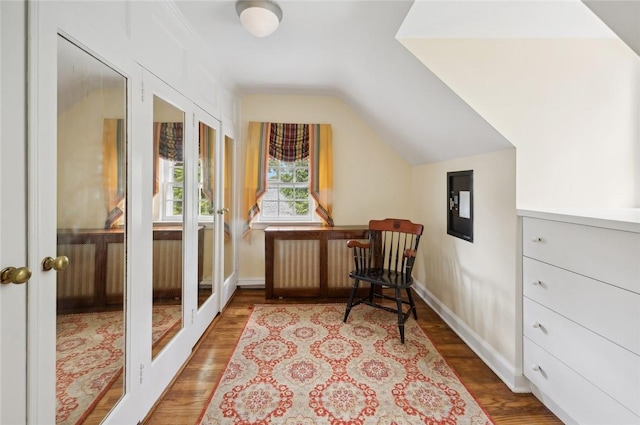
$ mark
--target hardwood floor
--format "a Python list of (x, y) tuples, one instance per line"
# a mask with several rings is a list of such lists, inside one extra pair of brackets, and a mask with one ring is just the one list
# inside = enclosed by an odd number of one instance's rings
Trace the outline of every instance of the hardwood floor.
[[(170, 387), (143, 423), (150, 425), (170, 425), (195, 424), (206, 405), (217, 381), (229, 360), (254, 304), (277, 303), (312, 303), (318, 300), (264, 300), (264, 290), (248, 289), (239, 289), (223, 312), (217, 317), (195, 347), (192, 356)], [(418, 297), (415, 297), (418, 311), (418, 322), (434, 344), (473, 395), (486, 410), (496, 424), (563, 424), (560, 420), (556, 417), (531, 394), (514, 394), (508, 388), (440, 318), (437, 314)]]
[[(113, 408), (118, 402), (124, 394), (123, 374), (119, 373), (117, 378), (109, 386), (105, 393), (97, 401), (94, 406), (82, 422), (83, 425), (97, 425), (101, 423), (105, 417)], [(153, 345), (152, 352), (153, 359), (162, 349), (177, 333), (182, 328), (179, 326), (175, 326), (165, 334)], [(176, 302), (172, 301), (164, 304), (173, 304)]]

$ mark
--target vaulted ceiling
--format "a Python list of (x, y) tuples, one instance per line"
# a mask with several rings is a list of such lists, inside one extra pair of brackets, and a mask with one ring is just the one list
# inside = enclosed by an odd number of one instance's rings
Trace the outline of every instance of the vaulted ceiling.
[[(179, 12), (218, 64), (217, 74), (236, 88), (240, 94), (264, 93), (285, 94), (316, 94), (337, 96), (351, 106), (400, 155), (413, 165), (444, 160), (507, 148), (512, 145), (406, 49), (395, 37), (415, 2), (402, 0), (299, 0), (278, 2), (284, 13), (279, 29), (267, 38), (254, 38), (241, 26), (235, 10), (235, 2), (230, 0), (199, 1), (173, 0)], [(620, 28), (620, 36), (630, 38), (629, 45), (634, 48), (637, 33), (634, 18), (640, 20), (640, 8), (629, 9), (629, 1), (586, 1), (590, 9), (603, 16), (608, 25)], [(588, 10), (579, 0), (554, 0), (575, 3)], [(478, 21), (491, 19), (487, 16), (478, 16)], [(483, 1), (505, 5), (510, 2)], [(463, 6), (466, 1), (452, 2)], [(593, 15), (594, 22), (603, 23)], [(436, 4), (438, 0), (424, 0)], [(539, 0), (530, 3), (546, 3)]]

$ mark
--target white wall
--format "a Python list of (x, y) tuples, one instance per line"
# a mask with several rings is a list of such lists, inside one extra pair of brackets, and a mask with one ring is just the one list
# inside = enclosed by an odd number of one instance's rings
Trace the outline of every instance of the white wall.
[(570, 207), (637, 207), (640, 203), (640, 60), (620, 39), (443, 39), (417, 40), (402, 41), (426, 65), (511, 142), (517, 149), (517, 204), (519, 208)]
[[(349, 107), (341, 99), (330, 96), (276, 95), (249, 95), (242, 98), (241, 105), (242, 128), (240, 154), (238, 161), (241, 188), (244, 183), (246, 148), (246, 134), (249, 121), (313, 123), (328, 123), (332, 125), (333, 137), (334, 165), (333, 215), (335, 225), (366, 225), (371, 218), (401, 217), (406, 216), (415, 195), (410, 189), (411, 167), (400, 157)], [(240, 279), (264, 279), (264, 233), (260, 230), (252, 230), (248, 236), (240, 242), (239, 253), (240, 261)]]
[(58, 162), (57, 183), (58, 199), (57, 212), (57, 228), (103, 229), (108, 212), (108, 207), (104, 191), (103, 170), (103, 135), (104, 119), (125, 118), (125, 100), (126, 94), (123, 89), (99, 89), (90, 92), (76, 103), (58, 115), (57, 140), (57, 154)]
[[(519, 243), (515, 208), (580, 207), (640, 207), (640, 58), (611, 31), (581, 2), (576, 0), (559, 2), (462, 0), (457, 2), (416, 1), (397, 35), (400, 42), (512, 144), (517, 149), (414, 168), (414, 178), (428, 183), (423, 203), (414, 214), (416, 220), (428, 223), (425, 232), (429, 256), (416, 272), (434, 306), (511, 388), (525, 390), (529, 386), (521, 374), (521, 349), (520, 345), (521, 311), (518, 278), (517, 248)], [(445, 171), (473, 168), (476, 194), (476, 238), (472, 245), (446, 235), (445, 206), (430, 205), (428, 200), (445, 199)]]
[[(412, 176), (415, 194), (412, 217), (415, 222), (423, 223), (425, 227), (414, 272), (419, 288), (425, 288), (438, 305), (466, 327), (479, 343), (486, 346), (494, 362), (502, 363), (509, 373), (514, 373), (513, 369), (516, 362), (516, 261), (517, 221), (515, 201), (515, 184), (516, 162), (515, 148), (490, 153), (413, 167)], [(472, 243), (447, 234), (447, 172), (473, 170), (474, 209), (474, 239)]]

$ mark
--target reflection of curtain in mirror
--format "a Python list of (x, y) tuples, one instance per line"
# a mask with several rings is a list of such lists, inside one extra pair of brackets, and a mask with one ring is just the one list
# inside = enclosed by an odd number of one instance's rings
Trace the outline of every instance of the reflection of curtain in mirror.
[(199, 152), (201, 163), (201, 168), (203, 183), (203, 191), (204, 195), (210, 204), (210, 210), (213, 210), (214, 182), (214, 159), (215, 137), (212, 137), (212, 131), (209, 131), (209, 127), (202, 123), (199, 123)]
[(105, 119), (103, 130), (103, 188), (105, 192), (106, 208), (107, 213), (105, 223), (105, 229), (109, 229), (115, 227), (118, 221), (124, 213), (126, 178), (126, 151), (124, 119)]
[(333, 166), (332, 133), (331, 124), (316, 124), (314, 125), (309, 125), (310, 151), (309, 165), (310, 171), (310, 179), (309, 184), (310, 194), (316, 202), (316, 213), (323, 221), (327, 226), (333, 226), (332, 209)]
[[(247, 233), (253, 220), (259, 212), (259, 203), (266, 190), (266, 176), (268, 155), (284, 161), (290, 161), (294, 158), (305, 155), (309, 158), (309, 187), (310, 193), (316, 203), (316, 213), (327, 226), (333, 226), (332, 211), (333, 158), (332, 147), (332, 129), (330, 124), (292, 124), (257, 122), (250, 122), (249, 125), (243, 211), (247, 214), (243, 226), (243, 234)], [(308, 152), (301, 146), (296, 146), (308, 143)]]
[(224, 206), (230, 210), (224, 216), (224, 226), (225, 240), (230, 238), (231, 234), (230, 219), (231, 221), (233, 207), (232, 202), (233, 167), (234, 143), (229, 140), (225, 140), (224, 145), (225, 149), (224, 180)]
[(160, 158), (175, 162), (183, 162), (183, 122), (154, 122), (153, 131), (153, 149), (154, 161), (153, 170), (154, 174), (153, 195), (157, 194), (160, 186), (159, 165)]

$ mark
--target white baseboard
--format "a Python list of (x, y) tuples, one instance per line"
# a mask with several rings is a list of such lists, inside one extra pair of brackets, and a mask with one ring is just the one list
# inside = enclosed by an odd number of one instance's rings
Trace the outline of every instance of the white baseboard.
[(550, 398), (540, 391), (538, 387), (531, 383), (531, 390), (535, 397), (537, 398), (566, 425), (578, 425), (578, 423), (563, 409)]
[(243, 279), (238, 279), (237, 284), (238, 287), (249, 289), (265, 289), (265, 279), (263, 278), (247, 278)]
[(200, 282), (199, 287), (200, 288), (211, 288), (213, 284), (213, 283), (212, 279), (208, 278), (210, 279), (204, 279)]
[(454, 313), (437, 298), (420, 282), (414, 281), (414, 290), (481, 359), (514, 393), (530, 393), (531, 389), (529, 381), (521, 374), (517, 374), (514, 366), (509, 362), (489, 344), (478, 335)]

